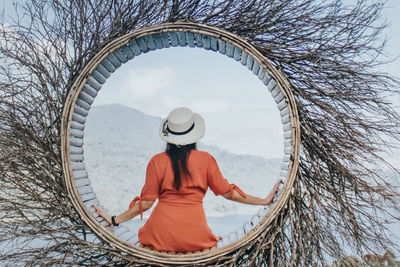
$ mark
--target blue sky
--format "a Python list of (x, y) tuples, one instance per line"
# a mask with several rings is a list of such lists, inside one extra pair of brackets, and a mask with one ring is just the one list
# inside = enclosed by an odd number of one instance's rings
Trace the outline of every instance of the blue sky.
[(186, 106), (203, 116), (206, 122), (206, 136), (202, 141), (208, 144), (212, 144), (237, 153), (247, 153), (261, 155), (268, 158), (281, 156), (283, 151), (282, 127), (278, 110), (273, 99), (264, 85), (252, 72), (238, 62), (219, 53), (197, 48), (178, 47), (154, 51), (135, 58), (121, 67), (108, 81), (97, 98), (95, 104), (101, 104), (117, 102), (140, 110), (148, 114), (165, 118), (174, 107)]

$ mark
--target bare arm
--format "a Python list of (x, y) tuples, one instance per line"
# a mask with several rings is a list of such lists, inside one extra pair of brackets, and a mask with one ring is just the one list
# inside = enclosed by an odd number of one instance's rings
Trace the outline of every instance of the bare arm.
[[(118, 224), (122, 223), (131, 219), (137, 216), (140, 212), (139, 202), (137, 202), (133, 207), (115, 217), (115, 222)], [(100, 208), (94, 205), (93, 206), (98, 214), (102, 217), (110, 224), (112, 224), (111, 220), (111, 216)], [(143, 211), (145, 211), (151, 208), (155, 201), (156, 200), (142, 200), (142, 207)]]
[(224, 198), (238, 202), (246, 204), (255, 205), (269, 205), (271, 204), (276, 193), (282, 180), (279, 180), (274, 186), (266, 198), (261, 198), (247, 194), (246, 193), (246, 197), (241, 196), (239, 193), (234, 190), (233, 192), (234, 194), (234, 199), (232, 199), (232, 194), (230, 191), (222, 195)]

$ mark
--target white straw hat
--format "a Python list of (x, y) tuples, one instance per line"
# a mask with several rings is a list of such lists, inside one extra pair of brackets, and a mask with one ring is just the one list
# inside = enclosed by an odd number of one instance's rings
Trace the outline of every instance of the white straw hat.
[(171, 143), (177, 145), (185, 145), (195, 143), (205, 135), (205, 124), (203, 118), (198, 114), (194, 113), (189, 109), (184, 107), (180, 107), (175, 109), (171, 111), (167, 118), (163, 119), (161, 123), (159, 132), (161, 138), (168, 143)]

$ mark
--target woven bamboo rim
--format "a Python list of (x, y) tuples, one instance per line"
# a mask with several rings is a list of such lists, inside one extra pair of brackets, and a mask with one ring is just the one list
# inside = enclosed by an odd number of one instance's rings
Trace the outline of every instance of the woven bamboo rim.
[[(238, 250), (254, 241), (262, 233), (270, 229), (270, 224), (280, 212), (284, 209), (291, 194), (293, 184), (296, 178), (299, 164), (300, 136), (300, 124), (295, 100), (292, 93), (290, 84), (284, 75), (267, 59), (247, 41), (238, 36), (218, 28), (194, 23), (180, 22), (167, 23), (151, 26), (129, 33), (110, 42), (97, 54), (90, 61), (75, 80), (69, 92), (65, 102), (62, 117), (61, 140), (62, 162), (65, 183), (71, 201), (85, 223), (90, 227), (92, 231), (105, 241), (119, 249), (135, 257), (144, 258), (161, 264), (202, 264), (216, 260), (220, 257)], [(237, 241), (223, 247), (190, 253), (178, 254), (169, 254), (136, 246), (118, 238), (110, 231), (98, 223), (86, 208), (75, 187), (71, 166), (70, 149), (70, 131), (72, 118), (76, 101), (90, 74), (99, 64), (106, 57), (117, 49), (134, 39), (159, 33), (176, 31), (199, 33), (214, 37), (236, 46), (259, 62), (262, 68), (266, 69), (270, 76), (274, 78), (288, 106), (292, 138), (289, 167), (287, 178), (276, 202), (273, 207), (255, 228)]]

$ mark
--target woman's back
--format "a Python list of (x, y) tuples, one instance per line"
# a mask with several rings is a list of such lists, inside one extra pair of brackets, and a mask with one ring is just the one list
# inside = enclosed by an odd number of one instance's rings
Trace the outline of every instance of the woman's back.
[(159, 197), (159, 202), (145, 225), (139, 232), (139, 238), (142, 244), (153, 247), (154, 249), (164, 251), (196, 251), (215, 246), (219, 239), (212, 233), (207, 224), (202, 201), (209, 186), (216, 195), (224, 194), (229, 191), (231, 187), (226, 179), (223, 178), (215, 160), (209, 153), (201, 151), (192, 150), (188, 157), (187, 166), (191, 176), (182, 173), (181, 187), (177, 190), (174, 186), (174, 175), (170, 160), (166, 152), (154, 156), (150, 161), (147, 169), (146, 182), (141, 194), (142, 200), (151, 200)]
[(158, 185), (159, 198), (164, 200), (167, 199), (178, 202), (197, 201), (202, 201), (209, 185), (216, 195), (219, 195), (225, 193), (230, 189), (229, 184), (222, 176), (215, 160), (209, 153), (202, 151), (192, 150), (189, 155), (187, 162), (187, 166), (190, 173), (190, 176), (181, 173), (182, 177), (181, 186), (177, 191), (173, 185), (174, 183), (174, 175), (168, 155), (164, 152), (154, 156), (149, 163), (147, 175), (153, 175), (156, 177), (151, 177)]

